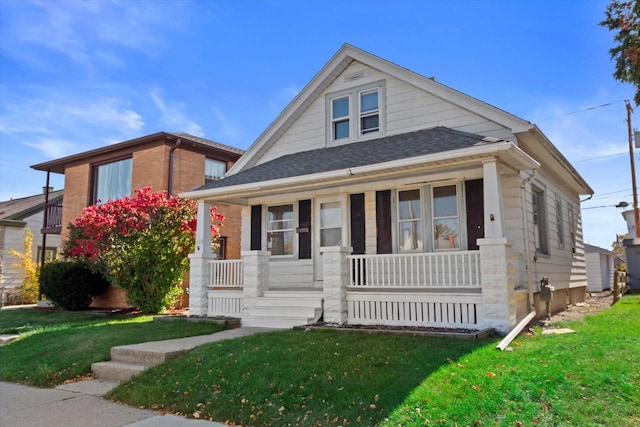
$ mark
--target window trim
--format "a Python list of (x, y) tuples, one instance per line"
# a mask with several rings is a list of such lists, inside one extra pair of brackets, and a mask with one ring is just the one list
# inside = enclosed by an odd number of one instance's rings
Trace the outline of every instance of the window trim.
[[(535, 250), (537, 254), (546, 256), (550, 255), (549, 240), (549, 226), (546, 193), (545, 189), (533, 186), (531, 191), (532, 197), (532, 222), (534, 229), (534, 240)], [(538, 203), (538, 210), (536, 213), (536, 205), (533, 198), (537, 196)], [(536, 241), (536, 226), (537, 228), (537, 235), (538, 239)]]
[(558, 245), (560, 249), (564, 249), (565, 247), (564, 221), (563, 214), (563, 210), (562, 201), (560, 198), (556, 198), (556, 219), (557, 225)]
[[(462, 232), (463, 226), (466, 227), (466, 221), (463, 221), (463, 205), (461, 202), (461, 182), (465, 181), (457, 181), (454, 183), (444, 183), (436, 185), (432, 185), (430, 189), (430, 202), (431, 208), (430, 227), (432, 246), (432, 252), (455, 251), (459, 251), (463, 250), (463, 241), (464, 241)], [(458, 234), (456, 243), (457, 245), (452, 248), (446, 248), (440, 249), (436, 248), (437, 239), (435, 238), (436, 220), (439, 219), (449, 219), (451, 218), (456, 218), (457, 222), (457, 232)], [(434, 193), (437, 188), (442, 188), (445, 187), (454, 187), (456, 191), (455, 200), (456, 198), (456, 216), (442, 216), (436, 217), (435, 212), (435, 198)]]
[[(380, 80), (373, 82), (330, 93), (325, 96), (325, 107), (326, 137), (327, 145), (336, 145), (372, 139), (385, 135), (386, 131), (386, 80)], [(378, 92), (378, 107), (377, 111), (378, 119), (378, 130), (368, 132), (362, 135), (361, 122), (361, 95), (375, 90)], [(334, 132), (334, 123), (337, 121), (333, 119), (333, 101), (347, 97), (349, 101), (349, 137), (336, 139)], [(375, 114), (371, 111), (366, 113), (365, 116), (371, 116)]]
[[(337, 96), (330, 99), (330, 116), (331, 122), (330, 127), (331, 137), (332, 141), (348, 140), (352, 138), (351, 108), (352, 102), (350, 95), (346, 94), (348, 95), (342, 96)], [(346, 98), (348, 105), (347, 104), (348, 113), (346, 116), (334, 117), (334, 105), (335, 101), (341, 100)], [(346, 137), (336, 138), (336, 125), (345, 122), (348, 124), (348, 134)]]
[[(380, 90), (378, 87), (374, 87), (374, 88), (358, 91), (358, 136), (360, 137), (371, 134), (380, 132)], [(376, 91), (377, 97), (377, 108), (373, 110), (364, 112), (362, 110), (362, 99), (363, 95), (368, 94)], [(376, 130), (369, 130), (365, 131), (363, 125), (363, 119), (367, 118), (377, 116), (378, 118), (378, 126), (374, 128)]]
[[(395, 215), (396, 241), (397, 253), (419, 253), (424, 252), (426, 247), (425, 240), (425, 234), (426, 222), (424, 192), (421, 187), (406, 187), (408, 188), (396, 189), (395, 196)], [(400, 208), (400, 196), (402, 192), (418, 191), (418, 203), (420, 210), (420, 217), (415, 219), (401, 219)], [(402, 249), (401, 240), (401, 223), (411, 223), (416, 221), (420, 227), (418, 234), (421, 244), (421, 248), (406, 250)]]

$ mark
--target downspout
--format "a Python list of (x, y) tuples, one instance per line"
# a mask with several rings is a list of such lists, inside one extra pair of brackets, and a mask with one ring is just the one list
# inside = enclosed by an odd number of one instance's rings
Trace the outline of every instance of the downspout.
[[(44, 212), (43, 217), (43, 226), (41, 231), (42, 237), (42, 247), (40, 257), (40, 267), (43, 268), (45, 261), (45, 254), (47, 234), (46, 230), (48, 222), (48, 210), (49, 196), (50, 174), (50, 169), (47, 169), (45, 192)], [(38, 301), (42, 300), (42, 293), (39, 287)]]
[(175, 151), (181, 144), (181, 140), (182, 139), (178, 138), (174, 146), (170, 149), (169, 158), (168, 181), (167, 187), (167, 191), (168, 195), (172, 195), (173, 175)]
[(530, 308), (534, 308), (534, 300), (532, 287), (533, 283), (532, 277), (531, 258), (529, 235), (529, 230), (527, 224), (526, 195), (526, 185), (531, 183), (531, 181), (537, 176), (537, 170), (534, 169), (529, 177), (522, 180), (520, 187), (521, 188), (523, 228), (524, 232), (525, 253), (527, 274), (527, 285), (529, 298)]

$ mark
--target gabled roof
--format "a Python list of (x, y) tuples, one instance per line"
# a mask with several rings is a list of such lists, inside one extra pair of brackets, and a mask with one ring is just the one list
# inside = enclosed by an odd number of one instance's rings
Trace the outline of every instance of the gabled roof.
[(469, 147), (489, 142), (484, 141), (482, 136), (442, 127), (428, 129), (371, 140), (354, 144), (349, 144), (289, 154), (261, 164), (199, 187), (193, 191), (225, 187), (236, 185), (260, 182), (338, 170), (346, 170), (357, 167), (371, 165)]
[(156, 145), (163, 143), (177, 143), (179, 140), (182, 147), (189, 147), (198, 151), (203, 151), (207, 153), (215, 152), (232, 160), (239, 158), (244, 152), (243, 150), (216, 142), (184, 133), (157, 132), (156, 133), (87, 151), (31, 166), (33, 169), (64, 174), (65, 167), (77, 164), (84, 163), (96, 158), (107, 158), (111, 155), (115, 156), (133, 152), (142, 147)]
[[(0, 219), (5, 220), (15, 220), (19, 221), (44, 208), (45, 200), (45, 195), (43, 194), (34, 195), (0, 202)], [(49, 192), (49, 203), (55, 203), (63, 199), (63, 190), (58, 190)]]
[(522, 132), (530, 128), (531, 124), (524, 120), (456, 90), (350, 45), (345, 43), (329, 61), (289, 104), (274, 121), (259, 137), (240, 160), (231, 168), (228, 174), (232, 175), (255, 165), (259, 159), (287, 130), (303, 113), (335, 80), (352, 62), (356, 61), (406, 82), (446, 101), (452, 103), (511, 129), (513, 133)]

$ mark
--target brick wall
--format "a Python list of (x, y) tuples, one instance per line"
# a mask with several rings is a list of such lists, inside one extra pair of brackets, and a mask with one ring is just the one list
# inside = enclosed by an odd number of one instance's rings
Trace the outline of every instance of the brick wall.
[(91, 166), (87, 164), (76, 166), (65, 168), (65, 177), (64, 198), (62, 212), (62, 229), (60, 239), (61, 243), (66, 241), (68, 237), (68, 224), (73, 223), (76, 217), (80, 216), (84, 207), (88, 205), (90, 196)]
[(132, 172), (132, 192), (142, 187), (151, 186), (154, 192), (167, 190), (168, 181), (169, 155), (170, 146), (162, 145), (138, 151), (133, 153)]

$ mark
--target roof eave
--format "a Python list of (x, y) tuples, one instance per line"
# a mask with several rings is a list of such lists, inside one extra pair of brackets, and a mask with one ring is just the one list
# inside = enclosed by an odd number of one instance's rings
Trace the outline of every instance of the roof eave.
[(511, 142), (504, 141), (455, 150), (380, 163), (319, 173), (223, 187), (185, 192), (180, 195), (187, 198), (238, 204), (246, 204), (246, 198), (265, 195), (273, 191), (286, 189), (291, 191), (318, 188), (328, 184), (334, 185), (341, 183), (356, 182), (360, 180), (400, 173), (409, 169), (431, 168), (479, 161), (485, 159), (498, 159), (519, 170), (529, 170), (536, 169), (541, 165)]

